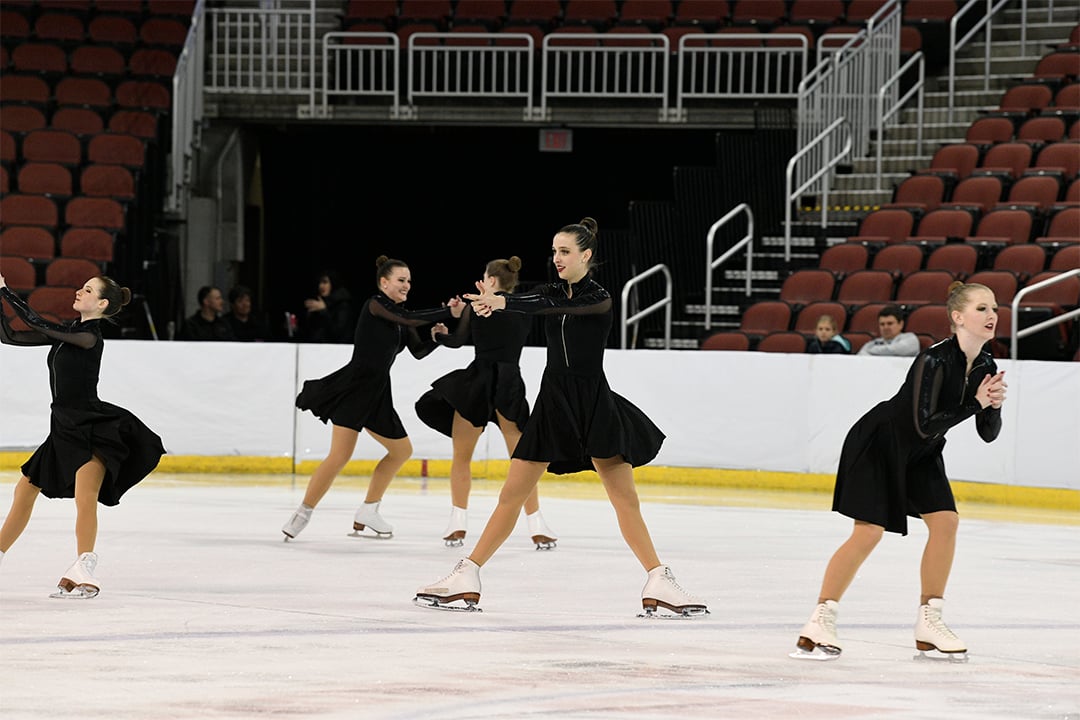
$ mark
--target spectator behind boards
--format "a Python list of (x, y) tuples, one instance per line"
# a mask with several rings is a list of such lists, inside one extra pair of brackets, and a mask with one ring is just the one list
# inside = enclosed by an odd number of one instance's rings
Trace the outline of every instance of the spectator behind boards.
[(197, 293), (199, 310), (185, 320), (180, 335), (179, 339), (187, 341), (236, 341), (231, 325), (221, 316), (224, 305), (224, 300), (220, 289), (214, 286), (203, 286)]
[(317, 289), (315, 297), (304, 301), (306, 313), (303, 322), (303, 334), (302, 339), (306, 342), (321, 343), (352, 343), (357, 317), (351, 293), (342, 285), (337, 274), (332, 271), (323, 271), (317, 277)]
[(866, 343), (857, 354), (864, 355), (895, 356), (917, 356), (921, 349), (918, 337), (915, 333), (903, 332), (904, 322), (902, 310), (896, 305), (886, 305), (878, 314), (878, 324), (880, 336)]

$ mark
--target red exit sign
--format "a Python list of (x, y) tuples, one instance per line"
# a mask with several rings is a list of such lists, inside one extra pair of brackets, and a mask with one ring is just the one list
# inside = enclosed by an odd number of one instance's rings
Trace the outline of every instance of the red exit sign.
[(539, 139), (539, 150), (542, 152), (572, 152), (573, 148), (573, 134), (571, 129), (541, 129)]

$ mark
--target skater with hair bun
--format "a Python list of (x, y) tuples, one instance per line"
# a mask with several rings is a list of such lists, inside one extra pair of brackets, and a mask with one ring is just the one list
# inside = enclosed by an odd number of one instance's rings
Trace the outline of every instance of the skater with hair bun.
[[(471, 486), (471, 462), (477, 442), (489, 422), (495, 422), (502, 433), (508, 453), (512, 456), (530, 412), (519, 365), (520, 356), (532, 324), (531, 315), (504, 312), (479, 320), (467, 305), (453, 334), (433, 332), (433, 339), (440, 344), (457, 349), (471, 340), (475, 350), (474, 360), (464, 369), (454, 371), (433, 382), (432, 387), (414, 405), (418, 416), (426, 425), (453, 439), (453, 455), (450, 474), (452, 512), (443, 540), (451, 547), (462, 546), (467, 530), (467, 509)], [(486, 266), (481, 284), (496, 293), (512, 293), (517, 285), (521, 261), (516, 255), (508, 259), (491, 260)], [(524, 508), (531, 538), (538, 549), (553, 549), (558, 537), (547, 527), (539, 508), (538, 490), (534, 487), (525, 500)]]
[(645, 614), (652, 614), (659, 608), (681, 615), (707, 614), (706, 604), (682, 590), (668, 566), (661, 564), (641, 513), (632, 468), (650, 462), (658, 452), (665, 436), (642, 411), (609, 388), (603, 369), (604, 350), (612, 323), (612, 300), (608, 292), (594, 279), (591, 272), (597, 250), (597, 222), (589, 217), (558, 230), (552, 241), (553, 264), (560, 278), (529, 293), (502, 295), (483, 283), (477, 283), (477, 293), (464, 295), (480, 319), (502, 312), (544, 315), (547, 343), (547, 361), (537, 398), (511, 460), (509, 472), (496, 507), (472, 552), (457, 563), (451, 573), (436, 583), (418, 588), (414, 602), (428, 608), (477, 610), (481, 591), (479, 571), (512, 532), (524, 502), (546, 470), (558, 474), (592, 470), (598, 473), (617, 516), (621, 534), (649, 576), (641, 595)]
[(51, 598), (94, 598), (102, 585), (94, 575), (98, 559), (95, 549), (98, 526), (97, 505), (116, 506), (124, 494), (154, 470), (165, 452), (160, 438), (128, 410), (98, 399), (97, 388), (104, 342), (100, 326), (101, 320), (112, 320), (131, 299), (131, 291), (105, 276), (91, 278), (74, 293), (73, 308), (80, 316), (69, 325), (54, 324), (42, 318), (11, 290), (0, 274), (0, 297), (30, 329), (16, 332), (5, 315), (0, 311), (0, 342), (18, 346), (51, 346), (47, 357), (52, 398), (49, 436), (21, 468), (22, 476), (16, 484), (11, 507), (0, 531), (0, 560), (28, 525), (38, 494), (51, 498), (74, 498), (76, 506), (75, 530), (78, 557), (62, 576)]
[(364, 430), (387, 450), (374, 469), (364, 502), (355, 514), (353, 528), (355, 535), (368, 528), (380, 537), (390, 537), (394, 528), (380, 516), (379, 508), (383, 495), (396, 474), (412, 454), (412, 445), (393, 405), (390, 371), (397, 355), (407, 348), (417, 360), (425, 357), (438, 346), (429, 338), (421, 338), (418, 328), (460, 315), (465, 304), (454, 297), (443, 307), (412, 311), (403, 307), (411, 287), (411, 272), (406, 262), (381, 256), (376, 261), (376, 285), (378, 292), (364, 303), (354, 330), (354, 349), (349, 363), (326, 377), (306, 381), (296, 399), (296, 408), (310, 411), (323, 422), (332, 424), (331, 446), (328, 454), (310, 477), (302, 503), (282, 529), (286, 541), (295, 538), (307, 525), (314, 509), (351, 458), (360, 432)]
[(801, 632), (791, 657), (826, 660), (838, 658), (842, 650), (836, 632), (838, 602), (885, 531), (907, 535), (907, 515), (924, 520), (929, 534), (922, 556), (920, 602), (913, 635), (919, 655), (965, 661), (967, 647), (943, 621), (944, 594), (954, 556), (959, 518), (942, 457), (946, 431), (974, 415), (978, 435), (987, 443), (997, 438), (1001, 428), (1001, 409), (1007, 386), (989, 350), (998, 319), (997, 306), (993, 292), (982, 284), (956, 282), (950, 286), (946, 304), (954, 335), (927, 348), (915, 358), (897, 395), (866, 412), (850, 429), (843, 444), (834, 492), (833, 509), (855, 520), (852, 534), (833, 555), (826, 569), (816, 607)]

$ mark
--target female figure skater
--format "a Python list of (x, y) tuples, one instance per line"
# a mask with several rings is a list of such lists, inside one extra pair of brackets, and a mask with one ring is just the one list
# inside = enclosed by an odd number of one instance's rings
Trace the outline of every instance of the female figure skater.
[(51, 498), (75, 498), (76, 508), (75, 532), (78, 558), (61, 577), (54, 598), (93, 598), (99, 593), (100, 585), (94, 574), (98, 559), (95, 547), (98, 526), (97, 505), (116, 506), (123, 494), (154, 470), (165, 451), (160, 438), (128, 410), (97, 399), (97, 387), (104, 342), (99, 321), (112, 318), (130, 301), (131, 292), (108, 277), (93, 277), (75, 292), (73, 308), (81, 317), (68, 326), (47, 322), (10, 289), (0, 275), (0, 296), (31, 329), (16, 332), (0, 311), (0, 342), (22, 346), (51, 345), (47, 358), (52, 398), (49, 436), (21, 468), (22, 476), (16, 485), (11, 507), (0, 531), (0, 559), (26, 528), (39, 493)]
[(323, 378), (306, 381), (295, 402), (300, 410), (309, 410), (324, 423), (331, 422), (333, 427), (329, 454), (316, 469), (309, 480), (303, 502), (282, 529), (286, 541), (296, 537), (308, 524), (313, 510), (350, 459), (361, 430), (365, 430), (388, 451), (374, 468), (364, 504), (355, 513), (353, 528), (356, 534), (368, 527), (380, 537), (390, 537), (393, 527), (379, 515), (379, 506), (384, 493), (398, 471), (411, 455), (412, 447), (406, 432), (393, 406), (390, 371), (396, 356), (407, 347), (416, 359), (424, 358), (437, 346), (432, 340), (422, 340), (416, 328), (460, 314), (465, 303), (454, 297), (445, 307), (410, 312), (402, 307), (411, 288), (411, 275), (408, 265), (402, 261), (381, 256), (376, 260), (378, 292), (363, 304), (354, 334), (354, 350), (349, 364)]
[[(682, 590), (668, 566), (661, 564), (641, 513), (632, 468), (650, 462), (658, 452), (665, 435), (635, 406), (609, 388), (603, 369), (604, 348), (612, 323), (612, 300), (608, 293), (589, 273), (597, 250), (597, 222), (589, 217), (558, 230), (552, 242), (553, 262), (560, 279), (528, 294), (500, 294), (477, 282), (478, 293), (465, 296), (481, 319), (500, 311), (545, 315), (547, 342), (547, 362), (535, 405), (511, 459), (509, 472), (496, 507), (473, 551), (444, 578), (417, 591), (415, 602), (426, 607), (475, 610), (480, 597), (479, 570), (511, 533), (524, 502), (546, 470), (559, 474), (592, 469), (598, 473), (616, 513), (622, 535), (649, 576), (641, 596), (646, 615), (661, 607), (678, 614), (706, 614), (706, 604)], [(465, 608), (450, 604), (462, 600)]]
[[(471, 461), (477, 442), (489, 422), (495, 422), (501, 431), (509, 454), (513, 453), (530, 412), (519, 367), (520, 355), (531, 327), (531, 316), (515, 313), (501, 313), (478, 321), (467, 305), (453, 334), (433, 333), (433, 340), (448, 347), (461, 347), (470, 338), (475, 348), (475, 358), (465, 369), (454, 371), (433, 382), (432, 388), (417, 401), (415, 409), (419, 417), (426, 425), (452, 438), (453, 454), (450, 476), (452, 508), (450, 520), (443, 538), (448, 547), (461, 547), (467, 531), (467, 509), (471, 486)], [(516, 255), (508, 259), (491, 260), (485, 268), (482, 285), (495, 293), (512, 293), (517, 284), (521, 261)], [(538, 549), (552, 549), (558, 539), (545, 524), (539, 509), (538, 493), (535, 486), (523, 503), (531, 537)]]
[(989, 351), (998, 317), (994, 293), (985, 285), (956, 282), (950, 286), (946, 307), (955, 333), (921, 352), (910, 367), (905, 382), (894, 397), (875, 406), (853, 425), (844, 441), (834, 492), (833, 509), (855, 520), (852, 534), (833, 555), (825, 572), (816, 608), (801, 632), (793, 658), (832, 660), (842, 653), (835, 629), (839, 600), (885, 531), (907, 534), (907, 515), (923, 519), (929, 532), (921, 563), (921, 598), (914, 631), (916, 648), (923, 654), (961, 661), (966, 660), (966, 646), (942, 621), (943, 598), (954, 555), (959, 518), (942, 457), (946, 431), (974, 415), (978, 434), (987, 443), (997, 438), (1001, 427), (1000, 410), (1007, 386)]

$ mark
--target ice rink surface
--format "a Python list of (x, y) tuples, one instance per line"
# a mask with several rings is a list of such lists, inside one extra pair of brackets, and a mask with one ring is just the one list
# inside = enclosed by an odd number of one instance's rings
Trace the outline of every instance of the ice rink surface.
[[(153, 475), (114, 508), (101, 508), (97, 574), (104, 588), (94, 600), (50, 600), (56, 582), (74, 558), (73, 501), (39, 499), (30, 527), (0, 565), (0, 719), (64, 717), (154, 720), (173, 718), (302, 718), (396, 720), (692, 718), (1034, 720), (1080, 720), (1080, 529), (1078, 518), (1060, 513), (965, 507), (945, 618), (971, 650), (968, 664), (915, 660), (912, 632), (918, 601), (918, 567), (925, 531), (917, 522), (908, 537), (886, 535), (841, 603), (839, 629), (844, 655), (836, 662), (797, 661), (787, 656), (814, 604), (826, 561), (850, 530), (850, 521), (828, 511), (828, 496), (641, 485), (644, 513), (660, 554), (685, 588), (709, 601), (710, 616), (691, 619), (638, 618), (645, 574), (623, 542), (599, 484), (541, 482), (545, 520), (561, 538), (555, 551), (535, 551), (523, 521), (482, 572), (482, 613), (456, 613), (415, 607), (415, 589), (443, 577), (470, 550), (495, 502), (497, 483), (475, 482), (470, 511), (470, 534), (463, 548), (446, 548), (440, 538), (450, 511), (447, 480), (398, 478), (383, 499), (382, 514), (396, 527), (393, 539), (349, 538), (353, 513), (362, 499), (367, 478), (340, 478), (295, 542), (283, 543), (280, 529), (301, 499), (306, 477)], [(0, 512), (6, 512), (17, 473), (0, 473)]]

